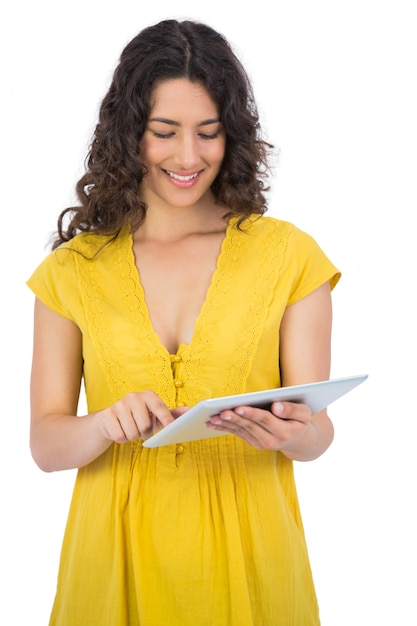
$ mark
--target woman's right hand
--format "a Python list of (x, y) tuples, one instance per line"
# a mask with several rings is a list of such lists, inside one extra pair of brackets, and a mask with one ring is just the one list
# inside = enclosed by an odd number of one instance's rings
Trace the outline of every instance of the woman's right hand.
[(119, 443), (124, 443), (140, 438), (145, 440), (174, 420), (173, 414), (157, 394), (150, 390), (140, 392), (131, 392), (111, 406), (96, 413), (96, 417), (102, 434), (106, 439)]

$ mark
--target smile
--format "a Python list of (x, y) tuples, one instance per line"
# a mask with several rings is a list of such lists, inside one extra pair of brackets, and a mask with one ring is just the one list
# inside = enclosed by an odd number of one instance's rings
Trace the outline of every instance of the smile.
[(178, 181), (185, 182), (186, 182), (190, 181), (194, 179), (198, 176), (198, 172), (196, 172), (190, 175), (185, 175), (183, 176), (172, 172), (168, 170), (164, 170), (170, 177)]

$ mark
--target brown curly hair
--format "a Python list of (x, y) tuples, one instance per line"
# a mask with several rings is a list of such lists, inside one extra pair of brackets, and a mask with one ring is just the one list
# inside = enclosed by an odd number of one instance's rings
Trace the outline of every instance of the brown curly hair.
[(226, 148), (221, 170), (212, 187), (217, 204), (226, 207), (225, 217), (237, 216), (239, 227), (249, 214), (262, 215), (266, 210), (264, 179), (268, 172), (268, 151), (273, 146), (260, 138), (259, 117), (250, 82), (247, 74), (225, 38), (209, 26), (191, 21), (166, 20), (141, 31), (123, 50), (109, 89), (101, 104), (98, 121), (86, 161), (86, 172), (75, 186), (80, 206), (66, 208), (59, 216), (54, 248), (71, 239), (81, 231), (117, 235), (126, 224), (134, 230), (143, 222), (146, 212), (146, 204), (140, 200), (138, 191), (147, 169), (140, 161), (139, 143), (145, 131), (152, 104), (152, 94), (155, 86), (165, 80), (183, 78), (203, 85), (217, 106), (226, 136)]

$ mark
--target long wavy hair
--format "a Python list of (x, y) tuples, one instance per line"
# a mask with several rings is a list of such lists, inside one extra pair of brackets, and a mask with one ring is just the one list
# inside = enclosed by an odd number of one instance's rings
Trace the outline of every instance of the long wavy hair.
[(75, 187), (80, 206), (68, 207), (60, 214), (53, 249), (82, 232), (117, 235), (124, 226), (129, 225), (133, 231), (144, 221), (147, 205), (141, 200), (138, 192), (146, 170), (140, 158), (139, 143), (145, 131), (152, 105), (152, 96), (155, 86), (166, 80), (181, 78), (203, 85), (217, 106), (226, 137), (225, 155), (220, 172), (212, 185), (216, 203), (225, 207), (225, 219), (236, 215), (239, 225), (251, 214), (262, 215), (266, 210), (265, 192), (269, 189), (264, 182), (269, 170), (268, 153), (273, 146), (262, 139), (257, 108), (248, 75), (225, 38), (207, 25), (190, 21), (165, 20), (141, 31), (124, 49), (114, 73), (110, 87), (102, 102), (97, 123), (85, 164), (85, 172)]

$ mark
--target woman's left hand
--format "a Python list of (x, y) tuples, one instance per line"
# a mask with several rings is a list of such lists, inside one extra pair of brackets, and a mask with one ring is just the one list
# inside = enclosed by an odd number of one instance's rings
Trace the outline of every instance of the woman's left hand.
[(232, 410), (227, 410), (211, 418), (207, 425), (211, 429), (234, 434), (258, 449), (273, 450), (280, 450), (292, 457), (297, 458), (299, 449), (304, 447), (304, 439), (310, 440), (310, 431), (315, 429), (311, 411), (306, 405), (288, 402), (276, 402), (271, 405), (271, 410), (247, 406), (242, 406)]

